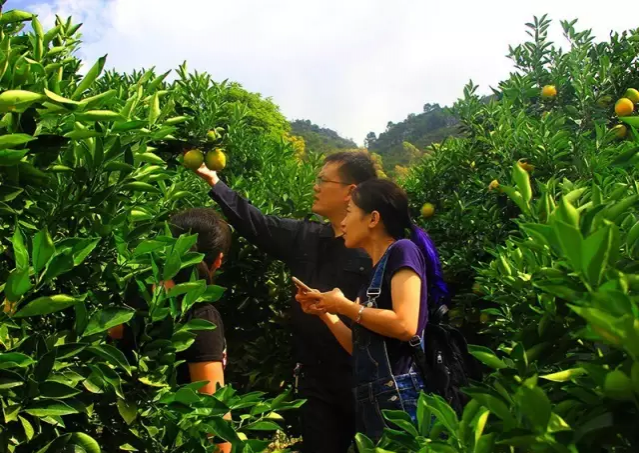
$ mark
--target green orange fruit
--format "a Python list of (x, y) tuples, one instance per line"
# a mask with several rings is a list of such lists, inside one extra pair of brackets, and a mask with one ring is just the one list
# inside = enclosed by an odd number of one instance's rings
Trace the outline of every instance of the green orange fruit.
[(434, 205), (430, 203), (426, 203), (422, 206), (421, 211), (421, 213), (422, 217), (427, 218), (431, 217), (434, 215), (435, 211)]
[(615, 135), (617, 139), (622, 139), (626, 137), (628, 131), (626, 126), (624, 125), (619, 124), (619, 125), (614, 126), (611, 130)]
[(624, 97), (628, 99), (635, 104), (639, 104), (639, 90), (638, 90), (634, 88), (630, 88), (625, 92)]
[(620, 117), (628, 116), (632, 114), (634, 110), (634, 103), (630, 99), (626, 98), (621, 98), (616, 102), (615, 107), (615, 113)]
[(556, 97), (557, 95), (557, 90), (555, 86), (553, 85), (547, 85), (542, 88), (541, 93), (542, 98), (547, 99), (551, 99)]
[(220, 149), (215, 149), (215, 150), (208, 152), (205, 157), (205, 163), (207, 167), (211, 170), (216, 171), (220, 171), (224, 169), (226, 165), (226, 161), (227, 161), (225, 153)]
[(195, 149), (189, 151), (185, 153), (183, 162), (184, 166), (192, 170), (196, 170), (200, 168), (204, 161), (204, 156), (200, 150)]

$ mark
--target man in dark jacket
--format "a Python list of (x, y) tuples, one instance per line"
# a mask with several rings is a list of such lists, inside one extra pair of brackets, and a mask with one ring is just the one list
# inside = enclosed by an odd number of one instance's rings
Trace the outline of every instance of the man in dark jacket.
[[(324, 292), (339, 287), (349, 299), (354, 300), (360, 287), (367, 283), (371, 267), (371, 261), (363, 251), (345, 248), (340, 225), (345, 215), (351, 192), (357, 184), (376, 177), (376, 171), (369, 155), (363, 152), (343, 152), (327, 156), (315, 183), (313, 212), (327, 219), (328, 223), (280, 218), (265, 215), (219, 180), (217, 174), (203, 166), (195, 172), (212, 187), (210, 194), (220, 207), (230, 223), (240, 234), (267, 254), (286, 263), (292, 274), (311, 287)], [(292, 318), (295, 357), (301, 368), (298, 387), (300, 396), (308, 401), (302, 408), (303, 453), (346, 453), (354, 437), (354, 404), (352, 392), (350, 357), (318, 317), (305, 314), (297, 302), (292, 298)]]

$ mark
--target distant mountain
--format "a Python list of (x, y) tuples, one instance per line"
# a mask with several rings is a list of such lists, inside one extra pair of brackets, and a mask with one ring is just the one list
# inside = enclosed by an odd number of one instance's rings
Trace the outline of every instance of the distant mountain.
[(339, 149), (350, 149), (357, 148), (356, 143), (349, 139), (341, 137), (337, 132), (330, 129), (321, 127), (308, 120), (296, 120), (291, 122), (291, 134), (303, 137), (305, 142), (307, 152), (311, 152), (324, 154), (328, 154)]
[(409, 114), (404, 121), (398, 123), (388, 122), (386, 131), (377, 136), (373, 131), (366, 136), (366, 146), (369, 150), (382, 156), (385, 169), (393, 174), (396, 165), (403, 166), (408, 166), (413, 164), (422, 156), (429, 145), (440, 142), (447, 137), (453, 135), (458, 135), (458, 120), (437, 104), (425, 104), (423, 112), (419, 114)]

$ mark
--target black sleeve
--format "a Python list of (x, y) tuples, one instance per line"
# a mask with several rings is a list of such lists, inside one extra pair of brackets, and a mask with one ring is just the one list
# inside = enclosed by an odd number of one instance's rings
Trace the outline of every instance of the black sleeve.
[(287, 219), (262, 214), (259, 210), (222, 182), (217, 182), (210, 191), (210, 196), (220, 207), (231, 225), (247, 240), (274, 258), (286, 262), (290, 260), (301, 230), (304, 228), (305, 222), (299, 220)]
[(192, 319), (203, 319), (216, 325), (216, 329), (212, 330), (204, 330), (193, 332), (197, 334), (193, 344), (186, 350), (182, 352), (179, 358), (184, 360), (188, 363), (216, 361), (214, 362), (223, 362), (226, 345), (224, 334), (224, 328), (220, 314), (215, 308), (209, 307), (207, 309), (195, 312)]

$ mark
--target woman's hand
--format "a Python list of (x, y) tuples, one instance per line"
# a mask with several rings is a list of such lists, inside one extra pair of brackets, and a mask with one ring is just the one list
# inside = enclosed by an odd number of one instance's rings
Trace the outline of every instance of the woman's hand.
[(352, 303), (346, 298), (341, 290), (337, 288), (331, 291), (323, 293), (315, 292), (308, 292), (304, 293), (298, 290), (298, 295), (296, 295), (296, 299), (303, 304), (303, 310), (304, 308), (304, 304), (311, 306), (311, 310), (332, 314), (342, 314), (344, 308)]
[(321, 293), (316, 291), (310, 292), (305, 291), (298, 287), (297, 293), (295, 299), (299, 302), (304, 313), (319, 316), (326, 314), (325, 310), (318, 309), (316, 305), (318, 301), (318, 297)]

